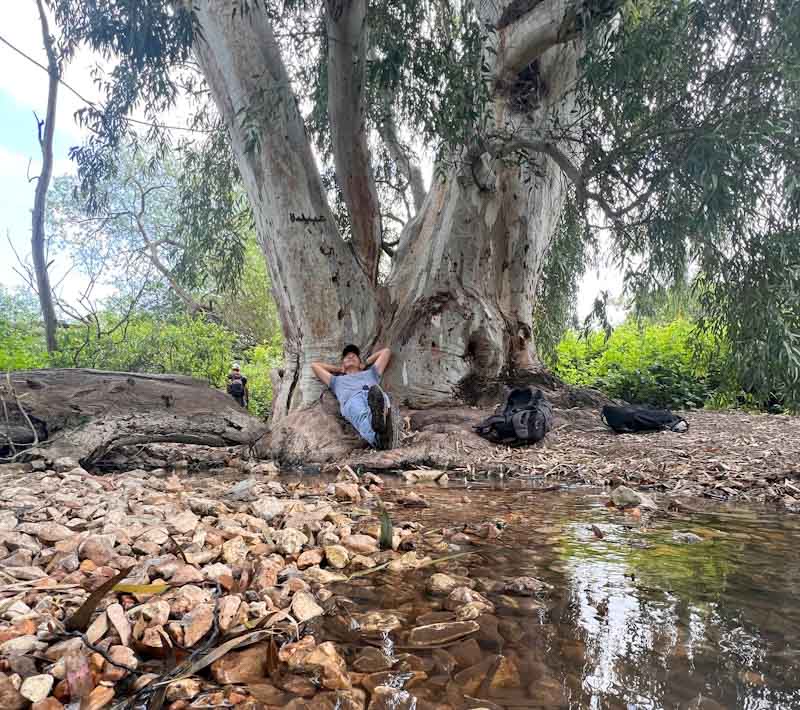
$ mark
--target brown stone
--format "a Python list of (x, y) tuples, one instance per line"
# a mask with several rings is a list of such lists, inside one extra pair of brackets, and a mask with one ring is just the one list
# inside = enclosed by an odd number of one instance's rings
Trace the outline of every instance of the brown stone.
[(210, 631), (213, 625), (214, 619), (214, 606), (211, 604), (200, 604), (183, 618), (184, 634), (184, 645), (190, 647), (194, 645)]
[[(292, 697), (285, 692), (270, 683), (252, 683), (247, 686), (248, 693), (258, 701), (267, 705), (282, 707), (286, 705)], [(228, 700), (233, 702), (233, 698), (229, 696)]]
[(116, 645), (109, 649), (108, 654), (111, 660), (118, 665), (114, 665), (105, 660), (103, 667), (103, 680), (116, 682), (127, 676), (130, 672), (118, 666), (127, 666), (131, 671), (135, 671), (138, 667), (138, 660), (133, 650), (126, 646)]
[(241, 607), (241, 598), (229, 595), (221, 598), (218, 603), (218, 621), (219, 627), (222, 632), (226, 632), (237, 623), (239, 616), (239, 611)]
[(458, 666), (464, 668), (478, 664), (483, 656), (479, 645), (475, 639), (468, 639), (448, 648), (448, 650), (455, 659)]
[(182, 564), (177, 567), (170, 579), (171, 583), (178, 584), (201, 583), (204, 581), (203, 574), (194, 566), (186, 564)]
[(368, 709), (369, 710), (415, 710), (417, 706), (417, 699), (405, 690), (399, 690), (395, 688), (386, 686), (379, 686), (374, 689)]
[(473, 696), (477, 694), (481, 685), (491, 671), (500, 660), (501, 656), (489, 655), (477, 664), (469, 667), (457, 674), (454, 678), (455, 682), (462, 688), (465, 695)]
[(355, 659), (353, 663), (353, 669), (361, 673), (375, 673), (388, 670), (392, 668), (393, 662), (382, 651), (377, 648), (369, 646), (363, 649)]
[(324, 557), (323, 551), (318, 548), (314, 548), (305, 551), (300, 554), (296, 562), (298, 569), (304, 569), (311, 566), (318, 565), (323, 561)]
[(378, 543), (376, 539), (367, 535), (362, 535), (357, 534), (344, 536), (341, 542), (347, 549), (357, 554), (368, 555), (375, 553), (379, 551)]
[(108, 606), (106, 612), (109, 621), (116, 631), (120, 638), (121, 644), (125, 646), (129, 645), (131, 634), (131, 625), (122, 607), (119, 603), (115, 603)]
[(416, 627), (410, 631), (408, 638), (408, 645), (420, 647), (433, 646), (453, 641), (478, 631), (480, 627), (475, 621), (453, 621)]
[(59, 700), (51, 696), (35, 703), (31, 706), (31, 710), (63, 710), (64, 706)]
[(114, 698), (115, 693), (113, 688), (104, 686), (98, 686), (90, 693), (84, 704), (81, 705), (82, 710), (100, 710), (108, 706)]
[(409, 689), (420, 684), (429, 678), (426, 673), (422, 671), (411, 671), (403, 673), (401, 677), (395, 671), (385, 671), (371, 674), (365, 677), (362, 684), (370, 693), (374, 693), (377, 688), (390, 683), (394, 684), (402, 677), (403, 689)]
[(232, 651), (211, 664), (211, 675), (216, 682), (223, 685), (228, 684), (236, 684), (263, 683), (267, 677), (267, 646), (263, 644), (258, 644), (240, 651)]
[(195, 678), (186, 678), (174, 681), (167, 686), (166, 695), (166, 699), (172, 702), (179, 700), (191, 700), (197, 696), (202, 691), (202, 685), (201, 681)]
[(303, 623), (323, 614), (324, 610), (316, 602), (315, 598), (311, 593), (304, 591), (297, 591), (292, 599), (291, 610), (294, 617), (298, 622)]

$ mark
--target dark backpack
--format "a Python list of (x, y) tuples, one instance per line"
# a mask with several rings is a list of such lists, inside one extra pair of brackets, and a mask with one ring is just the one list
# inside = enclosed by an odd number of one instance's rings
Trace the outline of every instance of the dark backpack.
[(618, 433), (631, 433), (670, 430), (676, 432), (683, 432), (688, 431), (689, 426), (685, 419), (672, 413), (668, 410), (655, 409), (644, 407), (634, 407), (604, 406), (601, 413), (601, 417), (605, 424)]
[(510, 392), (502, 410), (489, 417), (474, 428), (477, 434), (493, 442), (511, 445), (523, 445), (537, 442), (543, 439), (548, 431), (552, 429), (553, 414), (551, 405), (544, 397), (540, 390), (529, 387), (514, 389)]
[(244, 384), (240, 378), (236, 378), (231, 380), (227, 387), (227, 392), (231, 395), (235, 397), (243, 396), (244, 392)]

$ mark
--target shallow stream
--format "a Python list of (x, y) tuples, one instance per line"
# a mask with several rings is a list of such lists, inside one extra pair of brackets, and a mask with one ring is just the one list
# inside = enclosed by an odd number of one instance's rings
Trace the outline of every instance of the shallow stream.
[[(639, 518), (605, 507), (608, 495), (592, 490), (540, 491), (512, 485), (460, 488), (451, 483), (449, 488), (416, 488), (431, 504), (430, 509), (398, 510), (396, 518), (417, 520), (429, 531), (425, 539), (439, 551), (421, 549), (434, 557), (463, 550), (476, 553), (437, 565), (436, 571), (470, 577), (497, 608), (495, 613), (478, 617), (481, 628), (474, 641), (425, 650), (402, 648), (403, 633), (414, 626), (455, 617), (443, 609), (443, 599), (425, 591), (431, 568), (398, 574), (378, 573), (331, 588), (353, 601), (348, 614), (380, 609), (398, 615), (404, 627), (372, 641), (395, 655), (412, 654), (394, 668), (390, 682), (433, 704), (465, 698), (468, 707), (509, 708), (742, 708), (746, 710), (800, 707), (800, 518), (768, 509), (733, 506)], [(496, 582), (523, 575), (537, 578), (552, 586), (547, 593), (533, 597), (509, 597), (489, 591)], [(499, 520), (504, 527), (499, 537), (455, 544), (440, 529), (480, 524)], [(365, 645), (341, 632), (341, 620), (333, 619), (324, 631), (344, 643), (351, 660)], [(485, 660), (486, 677), (470, 678), (462, 672), (466, 665)], [(493, 679), (499, 654), (510, 660), (501, 679)], [(672, 537), (676, 533), (693, 533), (703, 539), (690, 545)], [(411, 673), (419, 667), (427, 678)]]

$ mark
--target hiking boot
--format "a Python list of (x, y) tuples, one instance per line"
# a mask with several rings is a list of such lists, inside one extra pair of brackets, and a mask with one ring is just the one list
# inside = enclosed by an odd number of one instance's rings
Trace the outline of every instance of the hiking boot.
[(376, 447), (380, 449), (386, 448), (386, 440), (387, 426), (391, 417), (391, 410), (383, 391), (378, 385), (374, 385), (369, 389), (368, 396), (368, 404), (371, 414), (371, 422), (372, 428), (376, 435)]

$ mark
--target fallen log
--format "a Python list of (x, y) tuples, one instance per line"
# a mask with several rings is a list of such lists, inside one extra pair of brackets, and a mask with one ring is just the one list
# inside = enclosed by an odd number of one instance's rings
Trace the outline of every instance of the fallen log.
[(86, 369), (44, 369), (12, 372), (0, 382), (0, 458), (45, 459), (71, 458), (85, 467), (90, 466), (117, 447), (156, 442), (192, 443), (213, 446), (252, 445), (264, 434), (266, 425), (241, 407), (227, 394), (198, 379), (181, 375), (128, 373)]

